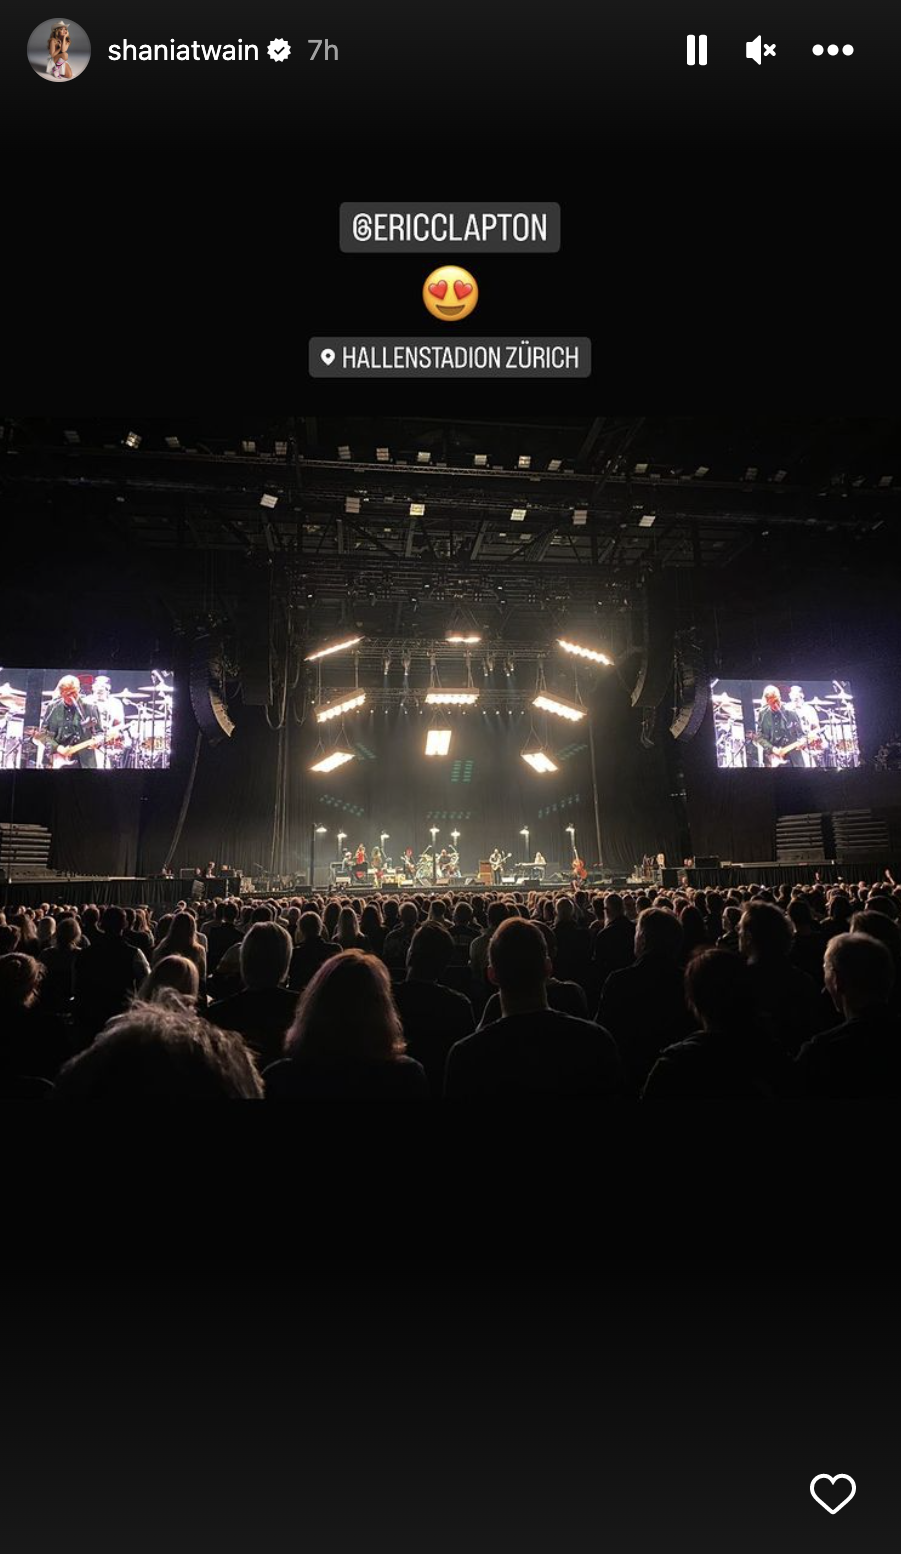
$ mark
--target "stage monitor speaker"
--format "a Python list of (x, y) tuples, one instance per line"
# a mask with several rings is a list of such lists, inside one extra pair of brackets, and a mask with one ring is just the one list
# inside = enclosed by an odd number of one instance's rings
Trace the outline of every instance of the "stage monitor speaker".
[(212, 682), (211, 673), (211, 657), (215, 648), (210, 636), (201, 636), (196, 641), (192, 650), (190, 674), (190, 697), (193, 711), (200, 730), (210, 744), (220, 743), (223, 737), (230, 737), (234, 730), (234, 726), (220, 693)]

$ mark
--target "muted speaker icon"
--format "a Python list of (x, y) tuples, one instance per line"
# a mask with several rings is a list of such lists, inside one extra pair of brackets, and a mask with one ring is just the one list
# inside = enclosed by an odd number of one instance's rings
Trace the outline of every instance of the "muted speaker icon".
[(753, 40), (746, 42), (746, 58), (754, 60), (760, 66), (763, 57), (775, 57), (776, 44), (762, 44), (761, 34)]

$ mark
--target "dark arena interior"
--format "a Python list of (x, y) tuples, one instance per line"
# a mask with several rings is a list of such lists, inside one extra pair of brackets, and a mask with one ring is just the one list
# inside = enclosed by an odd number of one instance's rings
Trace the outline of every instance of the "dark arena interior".
[(433, 1097), (587, 1093), (621, 1099), (852, 1099), (897, 1089), (901, 890), (901, 613), (898, 608), (901, 424), (897, 419), (679, 416), (498, 419), (248, 416), (6, 420), (0, 450), (7, 558), (0, 657), (0, 1001), (8, 1030), (0, 1078), (17, 1099), (117, 1095)]

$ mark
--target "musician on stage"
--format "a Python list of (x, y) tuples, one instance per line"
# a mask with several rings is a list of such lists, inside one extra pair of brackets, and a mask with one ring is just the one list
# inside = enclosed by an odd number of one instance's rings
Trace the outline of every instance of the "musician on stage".
[(372, 848), (370, 859), (370, 865), (375, 874), (378, 887), (381, 888), (382, 878), (384, 870), (384, 857), (380, 847), (377, 845)]
[[(806, 701), (803, 688), (794, 684), (790, 689), (789, 706), (799, 717), (803, 731), (811, 740), (821, 741), (820, 717), (816, 707)], [(823, 750), (810, 748), (801, 751), (805, 766), (821, 768), (824, 764)]]
[(757, 718), (757, 733), (763, 750), (771, 754), (771, 765), (775, 766), (787, 763), (792, 766), (803, 769), (805, 764), (801, 749), (794, 750), (787, 757), (780, 757), (776, 752), (790, 744), (803, 739), (805, 735), (798, 713), (783, 704), (779, 688), (772, 684), (765, 687), (763, 693), (764, 706), (759, 712)]
[(504, 853), (496, 847), (490, 856), (489, 861), (492, 871), (492, 878), (495, 885), (501, 884), (504, 859)]
[(354, 862), (357, 867), (366, 866), (367, 862), (367, 852), (363, 843), (359, 844), (354, 857)]
[(540, 850), (536, 850), (533, 866), (534, 871), (537, 877), (543, 881), (546, 867), (546, 860)]
[(77, 765), (85, 769), (98, 769), (96, 748), (86, 749), (69, 758), (64, 757), (66, 749), (102, 735), (101, 717), (95, 702), (82, 696), (80, 682), (75, 674), (62, 677), (58, 685), (55, 699), (51, 703), (40, 725), (39, 736), (49, 755), (62, 758), (62, 768)]
[(402, 858), (402, 866), (403, 872), (406, 878), (413, 879), (416, 873), (416, 861), (412, 846), (407, 846), (404, 850)]
[(99, 767), (108, 768), (119, 764), (124, 746), (125, 732), (125, 713), (122, 701), (111, 694), (111, 681), (107, 675), (97, 675), (93, 681), (92, 692), (99, 713), (102, 729), (108, 737), (112, 736), (109, 746), (101, 746), (97, 753)]

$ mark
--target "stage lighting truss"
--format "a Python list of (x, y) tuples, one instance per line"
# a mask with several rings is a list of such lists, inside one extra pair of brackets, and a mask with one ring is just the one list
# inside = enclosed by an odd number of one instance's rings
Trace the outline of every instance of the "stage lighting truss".
[(472, 689), (459, 689), (453, 690), (431, 689), (426, 693), (425, 699), (426, 705), (472, 706), (479, 700), (479, 692)]
[(342, 716), (346, 713), (354, 711), (361, 707), (366, 702), (366, 692), (359, 692), (317, 710), (317, 722), (321, 724)]
[(354, 759), (354, 755), (350, 752), (340, 750), (336, 750), (311, 766), (310, 771), (320, 773), (328, 773), (333, 771)]
[(448, 632), (444, 640), (449, 644), (462, 645), (468, 646), (478, 644), (481, 640), (481, 635), (477, 633), (471, 633), (467, 634), (458, 632)]
[(433, 756), (443, 757), (449, 754), (452, 733), (450, 729), (432, 728), (427, 733), (425, 751), (426, 756), (435, 757)]
[(362, 636), (356, 636), (327, 646), (306, 656), (306, 662), (313, 662), (351, 649), (363, 640)]
[(564, 651), (571, 655), (585, 659), (594, 663), (612, 667), (613, 661), (608, 655), (598, 650), (586, 647), (568, 640), (558, 638), (557, 643)]
[(586, 717), (586, 708), (562, 700), (545, 692), (541, 692), (534, 698), (532, 705), (539, 710), (558, 716), (572, 722), (578, 722)]
[(545, 750), (522, 751), (522, 759), (531, 766), (533, 770), (540, 774), (545, 774), (558, 771), (558, 766), (549, 756)]

